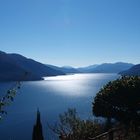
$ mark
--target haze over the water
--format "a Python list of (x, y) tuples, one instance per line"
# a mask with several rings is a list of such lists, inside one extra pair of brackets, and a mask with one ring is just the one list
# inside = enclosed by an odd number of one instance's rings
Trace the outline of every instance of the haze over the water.
[(113, 62), (122, 61), (134, 63), (139, 63), (140, 57), (139, 53), (140, 49), (140, 0), (0, 0), (0, 50), (7, 52), (14, 53), (19, 53), (23, 55), (34, 59), (44, 63), (47, 63), (61, 66), (62, 65), (81, 66), (100, 63), (107, 62)]

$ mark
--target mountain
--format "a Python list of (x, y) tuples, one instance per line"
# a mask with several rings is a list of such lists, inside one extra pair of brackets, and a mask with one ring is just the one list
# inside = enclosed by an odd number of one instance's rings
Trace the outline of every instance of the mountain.
[(76, 73), (80, 73), (80, 71), (75, 68), (74, 68), (70, 66), (57, 67), (57, 66), (47, 64), (47, 66), (51, 67), (52, 68), (63, 72), (67, 74)]
[(118, 72), (126, 70), (132, 67), (133, 65), (134, 64), (119, 62), (115, 63), (104, 63), (95, 67), (88, 70), (90, 73), (120, 73)]
[(119, 73), (121, 71), (127, 70), (133, 66), (134, 66), (134, 65), (130, 63), (118, 62), (116, 63), (104, 63), (99, 65), (95, 64), (97, 65), (92, 65), (85, 67), (75, 68), (68, 66), (58, 67), (51, 65), (46, 65), (57, 70), (63, 71), (63, 72), (68, 74), (73, 73)]
[(77, 70), (83, 73), (88, 73), (92, 71), (90, 70), (92, 70), (98, 66), (97, 64), (93, 65), (89, 65), (91, 66), (77, 68)]
[(139, 64), (137, 65), (136, 65), (125, 71), (120, 72), (119, 74), (124, 75), (131, 75), (136, 76), (136, 75), (140, 76), (140, 64)]
[[(25, 77), (25, 73), (26, 75), (27, 71), (21, 67), (21, 66), (17, 64), (15, 60), (11, 58), (8, 54), (5, 53), (0, 51), (0, 81), (16, 81), (23, 80)], [(36, 75), (31, 74), (29, 75), (27, 75), (29, 76), (25, 78), (28, 80), (41, 80), (41, 77), (40, 77)]]
[(29, 59), (21, 55), (17, 54), (9, 54), (17, 63), (19, 65), (24, 69), (28, 70), (26, 71), (32, 72), (32, 73), (37, 75), (41, 77), (50, 76), (65, 75), (65, 73), (59, 70), (57, 70), (45, 65), (46, 64), (43, 64), (32, 59)]
[(43, 64), (38, 62), (31, 59), (29, 59), (21, 55), (17, 54), (8, 54), (4, 52), (0, 51), (0, 81), (9, 81), (26, 80), (40, 80), (43, 78), (41, 77), (49, 76), (64, 75), (64, 73), (58, 70), (56, 70), (47, 66)]
[(80, 71), (75, 68), (68, 66), (64, 66), (59, 68), (64, 72), (68, 74), (73, 73), (80, 73)]

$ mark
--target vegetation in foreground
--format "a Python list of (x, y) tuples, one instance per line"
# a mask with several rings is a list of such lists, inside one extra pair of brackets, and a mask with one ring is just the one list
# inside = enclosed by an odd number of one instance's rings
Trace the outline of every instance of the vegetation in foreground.
[(62, 113), (59, 117), (59, 123), (52, 127), (50, 127), (53, 132), (58, 135), (60, 140), (85, 140), (89, 138), (100, 134), (104, 130), (104, 126), (100, 124), (97, 120), (84, 120), (80, 119), (80, 118), (77, 113), (75, 109), (68, 109), (68, 111), (63, 114)]
[(96, 140), (100, 139), (101, 140), (139, 140), (140, 138), (140, 77), (137, 76), (133, 77), (129, 77), (125, 76), (112, 82), (110, 82), (101, 89), (97, 94), (93, 102), (93, 106), (92, 107), (93, 111), (93, 115), (97, 117), (103, 117), (106, 121), (101, 123), (97, 120), (81, 120), (78, 116), (75, 109), (68, 109), (68, 112), (66, 112), (62, 115), (60, 115), (60, 123), (53, 127), (52, 130), (57, 134), (59, 134), (59, 139), (62, 140), (88, 140), (92, 139)]
[[(103, 123), (98, 120), (82, 120), (78, 115), (75, 109), (70, 109), (59, 117), (60, 121), (59, 122), (56, 126), (50, 128), (59, 136), (59, 140), (88, 140), (92, 139), (97, 140), (100, 138), (102, 140), (139, 140), (140, 138), (140, 77), (137, 76), (133, 77), (129, 77), (125, 76), (112, 82), (110, 82), (106, 85), (99, 91), (94, 99), (92, 108), (93, 110), (93, 114), (97, 117), (102, 117), (108, 120)], [(1, 98), (0, 107), (0, 117), (1, 115), (7, 113), (3, 109), (9, 102), (13, 101), (15, 95), (18, 88), (19, 90), (20, 86), (20, 83), (16, 83), (18, 84), (12, 89), (7, 91), (7, 94), (3, 97)], [(34, 131), (34, 137), (36, 134), (35, 133)]]
[(5, 94), (6, 95), (3, 95), (0, 99), (0, 119), (2, 119), (3, 115), (7, 114), (7, 110), (6, 112), (5, 107), (11, 103), (12, 101), (13, 103), (14, 97), (15, 97), (18, 90), (19, 88), (20, 90), (21, 84), (20, 82), (16, 82), (15, 85), (14, 85), (8, 90), (7, 91)]

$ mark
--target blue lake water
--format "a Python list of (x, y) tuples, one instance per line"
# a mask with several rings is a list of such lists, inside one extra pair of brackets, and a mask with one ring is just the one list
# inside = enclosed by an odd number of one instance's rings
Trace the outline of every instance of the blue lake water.
[[(58, 115), (63, 112), (70, 108), (76, 108), (77, 111), (81, 118), (85, 118), (84, 119), (93, 117), (92, 112), (92, 102), (94, 97), (101, 87), (108, 82), (115, 79), (120, 76), (116, 74), (74, 74), (76, 75), (71, 75), (52, 77), (48, 77), (43, 81), (23, 82), (21, 88), (15, 98), (13, 103), (7, 107), (8, 115), (4, 116), (3, 120), (0, 123), (0, 140), (32, 140), (32, 130), (35, 123), (37, 107), (40, 109), (44, 135), (46, 140), (57, 140), (56, 136), (51, 134), (47, 127), (47, 123), (52, 124), (56, 123), (58, 119)], [(0, 83), (0, 93), (6, 92), (6, 91), (13, 83)]]

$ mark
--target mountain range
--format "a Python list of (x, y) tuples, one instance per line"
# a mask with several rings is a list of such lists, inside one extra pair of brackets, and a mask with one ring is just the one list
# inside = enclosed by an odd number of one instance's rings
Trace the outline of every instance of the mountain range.
[(32, 59), (27, 58), (19, 54), (11, 54), (0, 51), (0, 81), (6, 81), (31, 80), (43, 80), (43, 77), (49, 76), (53, 76), (69, 74), (80, 73), (118, 73), (122, 75), (140, 75), (140, 63), (139, 65), (135, 65), (130, 63), (116, 62), (118, 63), (104, 63), (99, 65), (99, 64), (88, 66), (86, 67), (74, 68), (70, 66), (57, 67), (57, 66), (47, 64), (43, 64)]
[(47, 66), (48, 66), (54, 69), (59, 70), (67, 74), (81, 73), (82, 72), (77, 69), (70, 66), (66, 66), (60, 67), (52, 65), (47, 64)]
[(68, 66), (61, 67), (57, 67), (52, 65), (48, 65), (48, 66), (58, 70), (62, 71), (67, 74), (74, 73), (119, 73), (119, 72), (127, 70), (133, 66), (134, 66), (133, 64), (129, 63), (118, 62), (116, 63), (105, 63), (98, 65), (93, 65), (86, 67), (75, 68)]
[(44, 79), (41, 77), (50, 76), (65, 75), (65, 73), (61, 71), (54, 69), (43, 64), (34, 60), (30, 59), (27, 58), (21, 55), (17, 54), (8, 54), (4, 52), (0, 51), (0, 81), (6, 81), (29, 80), (40, 80)]
[(116, 63), (105, 63), (98, 65), (93, 65), (92, 67), (90, 66), (92, 68), (87, 67), (89, 68), (88, 72), (93, 73), (118, 73), (122, 71), (127, 70), (133, 66), (135, 66), (133, 64), (129, 63), (118, 62)]

